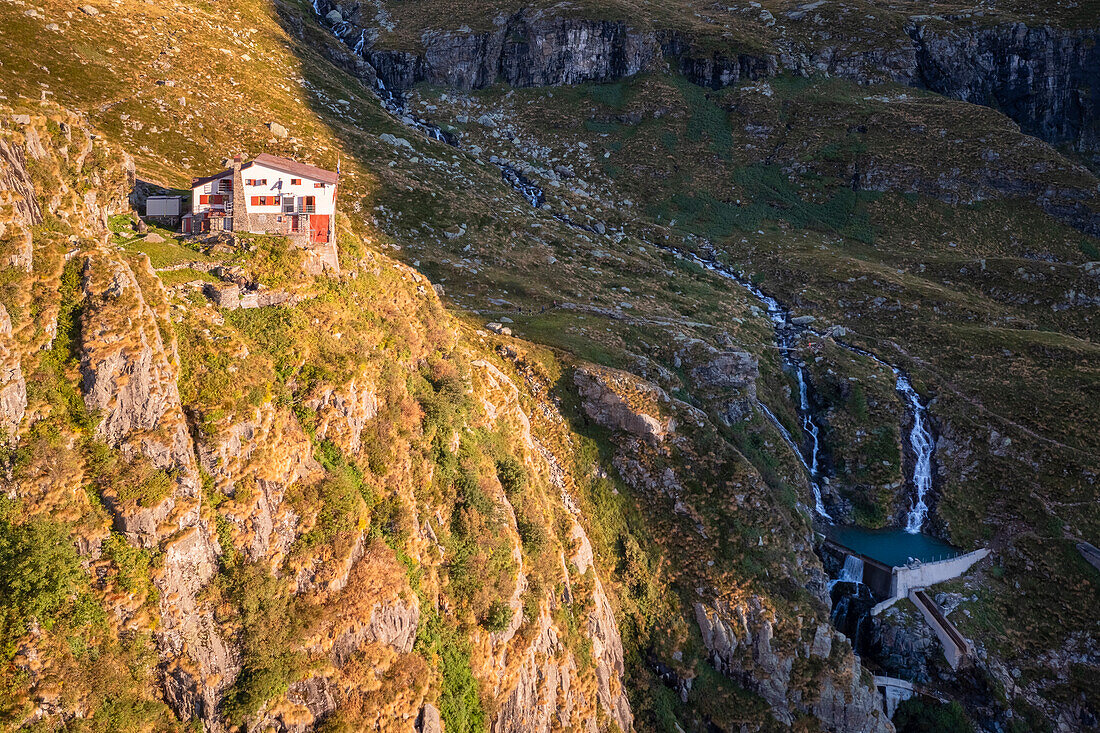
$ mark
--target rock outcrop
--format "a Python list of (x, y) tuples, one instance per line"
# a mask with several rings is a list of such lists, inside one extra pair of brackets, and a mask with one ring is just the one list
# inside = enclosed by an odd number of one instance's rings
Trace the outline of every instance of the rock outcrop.
[(20, 352), (14, 341), (11, 321), (6, 308), (0, 304), (0, 435), (10, 440), (14, 438), (23, 419), (27, 405), (26, 383), (21, 368)]
[(321, 467), (313, 457), (310, 442), (292, 413), (267, 403), (210, 436), (200, 436), (197, 447), (201, 467), (213, 478), (218, 491), (234, 500), (225, 507), (224, 515), (232, 523), (234, 542), (253, 561), (264, 559), (277, 563), (284, 558), (295, 538), (298, 516), (283, 502), (286, 490), (299, 481), (311, 483), (321, 478)]
[[(86, 306), (82, 317), (81, 364), (83, 396), (89, 411), (99, 416), (95, 435), (120, 450), (127, 461), (145, 459), (172, 477), (169, 494), (152, 507), (123, 500), (116, 494), (104, 496), (115, 515), (116, 526), (135, 545), (160, 548), (164, 552), (163, 570), (154, 580), (161, 595), (157, 635), (167, 699), (184, 720), (197, 718), (216, 725), (219, 693), (231, 681), (235, 666), (232, 652), (219, 634), (210, 611), (198, 600), (199, 591), (216, 574), (218, 549), (210, 527), (199, 516), (199, 483), (195, 453), (186, 424), (176, 384), (178, 368), (160, 330), (166, 317), (165, 292), (150, 271), (142, 272), (103, 251), (90, 252), (84, 266), (83, 288)], [(139, 280), (144, 278), (157, 291), (146, 294)]]
[(134, 447), (160, 468), (179, 466), (194, 468), (194, 458), (176, 384), (177, 370), (160, 331), (157, 314), (146, 300), (134, 271), (123, 261), (94, 252), (85, 262), (83, 288), (86, 300), (82, 331), (81, 369), (83, 394), (88, 410), (102, 415), (96, 428), (97, 435), (110, 445)]
[[(710, 603), (695, 603), (695, 615), (706, 647), (716, 667), (758, 693), (768, 702), (775, 717), (784, 725), (791, 725), (798, 714), (811, 713), (829, 730), (875, 732), (893, 731), (893, 726), (880, 710), (876, 691), (863, 677), (859, 661), (836, 632), (819, 626), (814, 629), (812, 642), (804, 647), (784, 650), (773, 644), (776, 619), (761, 598), (750, 597), (736, 601), (720, 599)], [(820, 689), (808, 691), (792, 688), (792, 670), (798, 657), (821, 659), (826, 662), (838, 661), (836, 671), (824, 677)]]
[(352, 380), (339, 389), (328, 386), (319, 389), (317, 395), (305, 404), (317, 413), (316, 435), (318, 439), (332, 441), (351, 454), (357, 454), (362, 447), (361, 434), (368, 421), (378, 414), (379, 402), (372, 384), (365, 378), (361, 377)]
[[(622, 680), (625, 673), (624, 655), (621, 638), (611, 605), (599, 577), (593, 572), (595, 580), (592, 595), (593, 609), (588, 616), (587, 630), (592, 643), (592, 654), (595, 661), (598, 685), (597, 692), (601, 705), (622, 731), (630, 731), (633, 726), (633, 716)], [(595, 570), (592, 546), (583, 528), (574, 518), (570, 535), (575, 549), (572, 564), (582, 576), (590, 569)]]
[(1100, 152), (1100, 97), (1087, 91), (1100, 85), (1100, 30), (1067, 30), (1048, 26), (1030, 27), (1022, 23), (987, 26), (972, 24), (960, 27), (918, 22), (908, 28), (916, 49), (916, 75), (921, 85), (946, 96), (996, 108), (1017, 122), (1025, 132), (1055, 144), (1069, 144), (1080, 151)]
[(34, 184), (27, 170), (24, 147), (0, 138), (0, 241), (5, 243), (4, 264), (29, 272), (32, 265), (32, 238), (31, 227), (42, 222), (42, 214), (35, 192)]
[(585, 411), (590, 419), (608, 428), (625, 432), (654, 444), (660, 444), (674, 428), (674, 421), (661, 419), (659, 406), (669, 402), (668, 396), (659, 388), (625, 372), (599, 367), (579, 367), (574, 374), (574, 382), (580, 393)]

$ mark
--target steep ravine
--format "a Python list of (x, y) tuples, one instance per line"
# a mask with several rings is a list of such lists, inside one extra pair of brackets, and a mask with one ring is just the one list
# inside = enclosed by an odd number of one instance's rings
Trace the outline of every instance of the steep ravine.
[[(890, 722), (878, 713), (878, 693), (868, 687), (858, 657), (837, 644), (843, 639), (825, 625), (807, 629), (800, 622), (797, 634), (804, 638), (808, 632), (813, 640), (795, 644), (797, 650), (790, 654), (790, 631), (780, 631), (789, 621), (777, 617), (770, 598), (749, 597), (715, 588), (713, 600), (695, 603), (694, 615), (713, 666), (765, 698), (777, 720), (790, 725), (799, 714), (812, 714), (833, 730), (891, 730)], [(657, 395), (660, 402), (670, 401), (659, 389), (625, 374), (612, 375), (602, 370), (578, 369), (575, 380), (584, 401), (585, 410), (592, 420), (626, 436), (614, 463), (623, 479), (643, 495), (662, 495), (673, 502), (675, 512), (688, 518), (704, 538), (709, 532), (700, 513), (685, 496), (675, 468), (654, 471), (650, 451), (666, 441), (690, 451), (691, 441), (675, 434), (676, 419), (667, 422), (637, 409), (621, 389)], [(401, 94), (390, 91), (380, 78), (377, 91), (388, 109), (428, 137), (459, 147), (461, 141), (445, 136), (438, 127), (407, 112)], [(817, 658), (827, 660), (828, 671), (805, 700), (790, 667)], [(533, 206), (539, 207), (546, 198), (538, 186), (503, 162), (496, 162), (505, 180)], [(750, 286), (753, 295), (765, 303), (776, 328), (776, 339), (784, 344), (796, 335), (786, 310)], [(827, 519), (816, 484), (818, 475), (805, 460), (801, 446), (792, 443), (791, 448), (806, 468), (820, 515)], [(799, 565), (818, 564), (808, 544), (802, 543), (801, 550), (808, 554)], [(740, 368), (723, 362), (718, 379), (723, 382), (732, 377), (726, 372)], [(683, 406), (689, 413), (688, 423), (699, 419), (699, 411)], [(554, 215), (565, 223), (579, 228), (566, 214)], [(815, 423), (807, 410), (803, 414), (810, 427)], [(733, 383), (741, 383), (743, 375), (733, 374)], [(690, 687), (690, 677), (676, 684)]]

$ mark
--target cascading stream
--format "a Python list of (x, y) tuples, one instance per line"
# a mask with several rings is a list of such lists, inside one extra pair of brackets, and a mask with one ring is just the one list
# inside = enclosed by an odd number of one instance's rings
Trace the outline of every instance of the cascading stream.
[[(799, 389), (799, 414), (802, 431), (809, 446), (809, 457), (772, 412), (762, 403), (757, 403), (775, 425), (807, 471), (817, 514), (830, 523), (831, 519), (824, 506), (820, 486), (820, 429), (813, 418), (806, 375), (803, 366), (792, 354), (798, 334), (807, 330), (820, 336), (824, 334), (792, 324), (788, 312), (776, 299), (767, 295), (748, 279), (712, 260), (706, 260), (693, 253), (654, 243), (655, 247), (692, 262), (743, 287), (762, 304), (775, 329), (775, 340), (785, 365), (796, 377)], [(891, 370), (896, 377), (896, 390), (904, 399), (913, 417), (913, 424), (909, 434), (909, 444), (915, 459), (913, 478), (915, 493), (906, 521), (905, 531), (919, 534), (927, 517), (928, 509), (927, 500), (932, 487), (932, 454), (934, 447), (927, 411), (908, 378), (901, 370), (868, 351), (834, 339), (843, 348), (868, 357)], [(431, 139), (461, 149), (460, 141), (440, 127), (407, 112), (402, 95), (387, 89), (381, 78), (377, 78), (377, 95), (386, 109)], [(500, 169), (502, 177), (535, 208), (542, 208), (545, 198), (543, 190), (506, 162), (493, 157), (489, 160)], [(341, 21), (332, 25), (333, 32), (360, 57), (364, 57), (365, 34), (362, 30), (356, 39), (353, 24)], [(591, 233), (592, 227), (573, 221), (566, 214), (554, 213), (554, 217), (566, 224)], [(313, 9), (319, 17), (323, 17), (320, 0), (312, 0)], [(348, 41), (349, 32), (354, 40)]]

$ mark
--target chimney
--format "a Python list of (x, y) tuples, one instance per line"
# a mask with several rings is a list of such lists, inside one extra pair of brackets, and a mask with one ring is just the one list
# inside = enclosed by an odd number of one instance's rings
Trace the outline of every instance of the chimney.
[(233, 157), (232, 164), (232, 220), (231, 224), (233, 232), (250, 232), (250, 218), (246, 206), (247, 206), (242, 175), (243, 156), (238, 154)]

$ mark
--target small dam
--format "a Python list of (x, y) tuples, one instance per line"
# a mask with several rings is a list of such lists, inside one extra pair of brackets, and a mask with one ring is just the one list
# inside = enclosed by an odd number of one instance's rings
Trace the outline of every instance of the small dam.
[[(903, 545), (901, 555), (896, 544), (890, 542), (892, 533), (870, 533), (860, 530), (855, 533), (831, 532), (823, 540), (823, 550), (837, 558), (843, 558), (843, 567), (837, 581), (864, 585), (875, 602), (869, 613), (874, 617), (903, 597), (912, 601), (943, 645), (945, 656), (954, 669), (973, 651), (972, 647), (926, 591), (931, 586), (960, 576), (990, 553), (984, 548), (966, 554), (936, 553), (928, 550), (950, 550), (930, 537), (920, 546), (924, 560), (905, 554)], [(885, 540), (878, 544), (865, 542), (868, 537)]]

